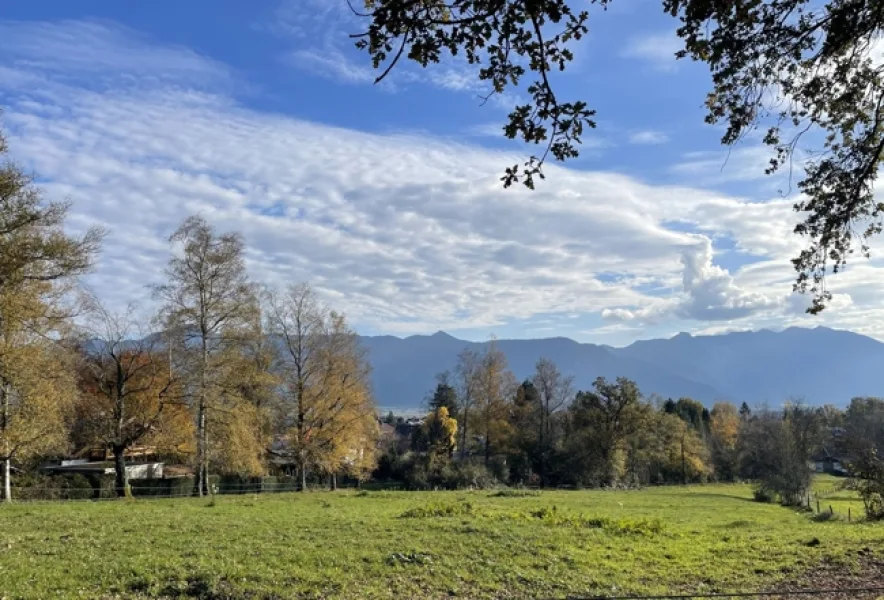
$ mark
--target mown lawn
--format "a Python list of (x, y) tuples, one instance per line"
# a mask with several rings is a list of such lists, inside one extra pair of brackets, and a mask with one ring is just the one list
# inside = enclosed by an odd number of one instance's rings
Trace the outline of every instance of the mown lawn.
[[(629, 492), (547, 492), (526, 496), (502, 496), (489, 492), (347, 492), (219, 497), (213, 506), (205, 499), (0, 505), (0, 598), (272, 598), (559, 597), (640, 592), (749, 590), (761, 588), (814, 567), (826, 558), (843, 562), (847, 570), (857, 562), (857, 550), (884, 553), (884, 525), (856, 522), (862, 505), (845, 492), (834, 491), (820, 503), (845, 517), (849, 506), (855, 521), (816, 522), (808, 515), (781, 507), (752, 502), (749, 486), (714, 485), (683, 488), (671, 487)], [(819, 488), (832, 491), (831, 481), (822, 481)]]

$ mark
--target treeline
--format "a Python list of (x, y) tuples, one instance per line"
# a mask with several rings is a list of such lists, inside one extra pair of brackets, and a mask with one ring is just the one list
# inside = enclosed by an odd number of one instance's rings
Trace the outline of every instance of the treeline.
[[(78, 286), (78, 278), (94, 266), (105, 232), (95, 227), (78, 236), (64, 230), (69, 205), (43, 201), (39, 188), (9, 160), (0, 165), (0, 458), (3, 499), (12, 499), (12, 478), (33, 470), (44, 459), (94, 447), (110, 450), (114, 458), (117, 494), (127, 494), (126, 455), (135, 446), (152, 446), (163, 456), (193, 467), (196, 495), (208, 492), (209, 472), (260, 476), (271, 470), (297, 474), (304, 485), (309, 475), (343, 473), (363, 480), (374, 468), (377, 428), (375, 405), (370, 392), (369, 367), (357, 338), (342, 315), (321, 304), (307, 285), (297, 284), (278, 291), (262, 288), (246, 276), (243, 239), (236, 233), (217, 233), (201, 217), (189, 217), (170, 238), (170, 256), (163, 281), (149, 290), (159, 308), (155, 315), (141, 315), (135, 306), (117, 314)], [(0, 137), (0, 158), (7, 150)]]
[[(251, 477), (279, 473), (296, 478), (301, 489), (320, 478), (334, 484), (337, 476), (395, 482), (417, 489), (497, 485), (608, 487), (713, 481), (754, 480), (758, 498), (799, 505), (807, 498), (815, 455), (830, 449), (841, 454), (870, 515), (884, 516), (884, 465), (878, 455), (884, 445), (884, 402), (873, 398), (855, 399), (847, 411), (791, 403), (780, 410), (717, 403), (710, 409), (691, 399), (644, 398), (633, 381), (598, 379), (590, 390), (574, 390), (572, 378), (543, 358), (531, 378), (518, 382), (494, 342), (481, 353), (464, 350), (453, 371), (442, 373), (427, 403), (428, 414), (418, 426), (381, 437), (365, 354), (343, 316), (321, 303), (306, 283), (271, 290), (248, 278), (241, 235), (216, 231), (200, 216), (189, 217), (169, 238), (170, 250), (163, 280), (148, 290), (158, 308), (155, 314), (141, 314), (135, 305), (116, 313), (80, 287), (77, 280), (95, 265), (105, 232), (95, 227), (75, 236), (64, 229), (69, 205), (44, 201), (38, 188), (13, 162), (0, 163), (0, 459), (3, 499), (12, 500), (14, 478), (25, 482), (43, 461), (94, 447), (111, 453), (118, 496), (128, 494), (126, 457), (138, 447), (150, 447), (169, 462), (188, 466), (194, 473), (193, 493), (210, 493), (210, 473)], [(6, 149), (0, 136), (0, 158)]]
[(871, 470), (884, 443), (884, 401), (873, 398), (855, 398), (845, 412), (832, 406), (810, 407), (794, 401), (777, 410), (720, 402), (709, 409), (695, 399), (644, 398), (635, 383), (622, 377), (612, 382), (599, 377), (589, 390), (573, 390), (573, 378), (560, 372), (552, 362), (541, 358), (532, 377), (519, 383), (507, 367), (506, 357), (492, 342), (482, 354), (469, 349), (460, 354), (455, 371), (440, 373), (435, 390), (427, 401), (428, 416), (403, 444), (390, 443), (379, 460), (377, 478), (401, 481), (412, 488), (482, 486), (496, 483), (533, 486), (624, 487), (672, 483), (755, 481), (757, 498), (798, 505), (807, 501), (816, 459), (835, 452), (854, 472), (856, 482), (876, 482)]

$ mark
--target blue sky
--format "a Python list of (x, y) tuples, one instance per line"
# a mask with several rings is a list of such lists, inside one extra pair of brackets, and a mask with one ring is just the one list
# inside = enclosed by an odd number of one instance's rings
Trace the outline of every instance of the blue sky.
[(717, 144), (722, 130), (702, 122), (709, 77), (703, 66), (674, 59), (676, 22), (662, 13), (658, 2), (615, 3), (605, 12), (593, 8), (588, 38), (575, 48), (576, 61), (555, 83), (560, 97), (586, 99), (597, 111), (598, 129), (587, 134), (580, 159), (551, 169), (536, 193), (499, 187), (503, 167), (526, 158), (533, 149), (499, 136), (507, 112), (525, 91), (515, 89), (480, 107), (482, 87), (467, 64), (451, 59), (428, 71), (405, 63), (379, 86), (367, 57), (354, 49), (348, 35), (364, 27), (341, 0), (299, 0), (252, 2), (115, 3), (83, 0), (4, 4), (0, 11), (0, 104), (14, 157), (37, 173), (49, 197), (73, 201), (72, 229), (100, 222), (112, 231), (98, 269), (86, 282), (111, 303), (150, 302), (144, 286), (159, 279), (170, 251), (164, 239), (188, 213), (201, 212), (221, 230), (240, 229), (249, 243), (248, 266), (255, 279), (273, 286), (307, 280), (362, 333), (406, 335), (443, 329), (463, 338), (561, 336), (618, 346), (642, 338), (770, 327), (825, 324), (884, 337), (877, 303), (883, 278), (876, 262), (859, 262), (832, 282), (836, 309), (817, 319), (802, 314), (808, 299), (792, 296), (790, 259), (802, 246), (793, 235), (795, 194), (783, 197), (788, 181), (762, 175), (768, 156), (756, 135), (728, 153)]

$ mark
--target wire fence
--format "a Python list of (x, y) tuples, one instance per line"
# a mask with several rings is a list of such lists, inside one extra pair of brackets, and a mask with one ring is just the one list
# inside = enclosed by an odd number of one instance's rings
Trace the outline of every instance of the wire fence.
[[(86, 502), (120, 500), (115, 487), (12, 487), (12, 499), (16, 502)], [(300, 491), (300, 484), (288, 482), (255, 482), (242, 484), (228, 483), (212, 485), (204, 496), (252, 495), (290, 493)], [(197, 496), (195, 485), (191, 479), (185, 479), (181, 481), (159, 479), (155, 482), (171, 482), (167, 485), (129, 486), (129, 491), (135, 499), (165, 499), (188, 498)], [(304, 489), (309, 492), (330, 491), (329, 485), (309, 484)], [(341, 483), (334, 488), (338, 490), (347, 490), (360, 489), (358, 485), (350, 483)]]
[(884, 586), (874, 586), (833, 589), (809, 589), (735, 592), (662, 594), (654, 595), (621, 595), (617, 596), (603, 595), (581, 596), (568, 596), (568, 600), (691, 600), (749, 598), (783, 598), (806, 597), (848, 598), (857, 600), (868, 598), (880, 598), (884, 592)]

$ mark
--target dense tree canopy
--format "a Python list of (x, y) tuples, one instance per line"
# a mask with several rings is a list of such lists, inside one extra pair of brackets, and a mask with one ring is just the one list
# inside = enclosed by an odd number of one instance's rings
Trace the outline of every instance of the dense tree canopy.
[[(717, 2), (710, 0), (663, 0), (661, 8), (678, 20), (677, 33), (684, 45), (676, 56), (707, 63), (714, 83), (706, 99), (707, 123), (726, 125), (721, 143), (732, 146), (760, 127), (771, 152), (768, 174), (783, 168), (804, 170), (796, 188), (802, 193), (794, 205), (803, 217), (794, 232), (808, 238), (808, 244), (793, 261), (797, 274), (795, 290), (812, 294), (811, 313), (820, 312), (831, 297), (825, 286), (825, 273), (841, 270), (859, 242), (860, 253), (868, 254), (867, 238), (880, 232), (884, 204), (875, 201), (873, 186), (884, 147), (882, 66), (870, 54), (884, 27), (884, 13), (876, 0), (761, 0), (754, 2)], [(477, 68), (477, 78), (489, 85), (489, 96), (519, 85), (526, 76), (532, 79), (527, 88), (529, 102), (514, 107), (502, 132), (506, 137), (540, 145), (542, 150), (523, 164), (506, 168), (504, 186), (520, 181), (532, 189), (549, 155), (560, 162), (577, 156), (585, 130), (595, 127), (595, 111), (582, 99), (566, 99), (557, 95), (550, 74), (567, 69), (575, 47), (588, 32), (590, 5), (606, 7), (610, 0), (365, 0), (366, 31), (354, 35), (357, 47), (368, 53), (382, 80), (403, 57), (427, 67), (449, 55), (462, 55)]]

